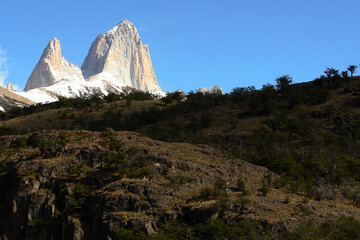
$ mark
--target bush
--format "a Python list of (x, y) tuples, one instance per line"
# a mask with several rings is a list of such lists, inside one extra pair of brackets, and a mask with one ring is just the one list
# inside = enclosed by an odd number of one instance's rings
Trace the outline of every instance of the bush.
[(64, 198), (66, 198), (66, 211), (70, 212), (71, 213), (79, 213), (87, 209), (87, 206), (91, 192), (91, 188), (85, 185), (80, 184), (76, 184), (72, 195), (68, 195)]
[(242, 192), (242, 195), (248, 195), (250, 194), (248, 190), (246, 188), (245, 182), (241, 179), (239, 178), (236, 183), (237, 189), (238, 191)]
[(268, 192), (269, 192), (269, 188), (265, 183), (265, 181), (262, 185), (262, 186), (259, 190), (262, 194), (263, 196), (267, 196)]

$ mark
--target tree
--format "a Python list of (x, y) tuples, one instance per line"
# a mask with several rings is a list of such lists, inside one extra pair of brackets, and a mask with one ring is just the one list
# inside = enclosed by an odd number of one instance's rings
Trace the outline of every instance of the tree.
[(279, 90), (283, 90), (289, 86), (292, 82), (292, 77), (291, 77), (288, 75), (284, 75), (282, 76), (277, 78), (276, 81), (276, 88)]
[(351, 74), (351, 77), (353, 77), (353, 75), (356, 71), (356, 68), (359, 66), (353, 65), (349, 65), (347, 69)]
[(327, 78), (332, 78), (330, 77), (338, 76), (339, 74), (339, 70), (333, 69), (335, 68), (330, 68), (326, 67), (326, 70), (323, 72), (325, 73)]

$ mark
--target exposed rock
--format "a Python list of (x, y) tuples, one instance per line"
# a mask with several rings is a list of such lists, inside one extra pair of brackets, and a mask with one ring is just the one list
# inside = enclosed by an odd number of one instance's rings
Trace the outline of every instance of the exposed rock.
[(215, 85), (210, 88), (210, 93), (215, 94), (219, 94), (223, 95), (223, 91), (221, 87), (217, 85)]
[(107, 77), (115, 79), (121, 83), (139, 90), (148, 91), (159, 91), (161, 90), (156, 78), (152, 65), (150, 57), (149, 49), (147, 45), (143, 45), (137, 30), (133, 24), (126, 20), (124, 20), (105, 34), (99, 34), (93, 43), (83, 64), (81, 69), (85, 78), (92, 81), (100, 77), (105, 73), (107, 73)]
[[(341, 203), (309, 200), (305, 207), (300, 195), (291, 194), (292, 203), (283, 203), (282, 199), (290, 194), (281, 189), (271, 188), (267, 196), (262, 196), (258, 190), (262, 185), (265, 177), (269, 174), (269, 170), (238, 159), (225, 156), (219, 151), (206, 145), (196, 145), (185, 143), (168, 143), (157, 141), (133, 132), (112, 132), (110, 136), (103, 133), (82, 131), (65, 131), (65, 145), (58, 144), (59, 131), (43, 131), (34, 134), (0, 137), (0, 146), (4, 146), (6, 150), (0, 157), (1, 168), (0, 177), (6, 184), (0, 184), (0, 208), (2, 209), (0, 221), (0, 231), (2, 238), (15, 239), (117, 239), (114, 233), (116, 227), (134, 225), (144, 226), (150, 235), (156, 234), (156, 226), (163, 221), (177, 219), (190, 224), (195, 224), (219, 217), (221, 199), (198, 199), (199, 193), (203, 190), (218, 183), (218, 178), (225, 183), (218, 191), (226, 192), (230, 202), (222, 214), (225, 219), (234, 220), (238, 218), (245, 218), (290, 228), (300, 221), (322, 220), (341, 215), (360, 217), (360, 209)], [(146, 169), (137, 167), (122, 173), (117, 169), (110, 169), (107, 161), (109, 154), (114, 154), (117, 142), (127, 150), (126, 162), (141, 161)], [(33, 146), (15, 148), (13, 143), (19, 138), (28, 139), (28, 144), (36, 143), (35, 139), (53, 143), (53, 147), (46, 149)], [(236, 183), (239, 178), (243, 179), (249, 192), (249, 206), (244, 207), (238, 202), (244, 197), (236, 189)], [(299, 215), (300, 211), (307, 215)]]
[(13, 84), (9, 83), (8, 84), (6, 89), (10, 91), (15, 91), (15, 86), (14, 88)]
[(54, 37), (47, 46), (44, 50), (42, 55), (40, 59), (29, 78), (26, 85), (24, 90), (27, 91), (31, 89), (50, 86), (63, 79), (70, 79), (83, 80), (83, 77), (80, 68), (69, 62), (62, 56), (61, 51), (60, 41)]
[(199, 87), (198, 92), (205, 94), (210, 92), (209, 88), (200, 88)]
[(106, 95), (111, 92), (116, 93), (126, 92), (126, 88), (128, 88), (150, 92), (160, 97), (164, 95), (157, 81), (151, 62), (148, 46), (142, 44), (137, 30), (133, 24), (126, 20), (124, 20), (105, 34), (100, 34), (93, 43), (83, 64), (81, 69), (65, 60), (61, 53), (60, 41), (55, 38), (51, 40), (45, 49), (40, 59), (29, 78), (25, 87), (25, 92), (18, 92), (19, 95), (26, 97), (37, 103), (44, 103), (57, 101), (59, 96), (68, 98), (85, 97), (93, 95)]
[(20, 106), (27, 106), (35, 104), (36, 103), (24, 97), (17, 95), (16, 92), (13, 92), (6, 89), (7, 88), (0, 87), (0, 111), (7, 111), (13, 107)]
[(217, 85), (212, 86), (209, 90), (209, 88), (200, 88), (199, 87), (198, 92), (200, 92), (204, 94), (219, 94), (223, 95), (223, 91), (221, 87)]

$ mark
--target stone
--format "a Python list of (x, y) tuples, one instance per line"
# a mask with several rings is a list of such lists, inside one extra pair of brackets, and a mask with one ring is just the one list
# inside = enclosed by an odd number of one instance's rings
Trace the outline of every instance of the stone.
[(126, 20), (124, 20), (111, 30), (104, 34), (99, 34), (92, 44), (81, 68), (83, 75), (85, 79), (93, 81), (105, 75), (109, 78), (118, 79), (116, 80), (125, 85), (139, 90), (152, 92), (161, 90), (156, 78), (150, 57), (149, 49), (147, 45), (143, 45), (137, 30), (133, 24)]
[(209, 88), (200, 88), (199, 87), (198, 92), (205, 94), (218, 94), (223, 95), (223, 91), (221, 87), (217, 85), (215, 85)]
[(7, 90), (11, 91), (15, 91), (15, 87), (12, 85), (14, 84), (8, 83), (7, 88)]
[(83, 80), (82, 72), (79, 67), (69, 62), (62, 56), (60, 42), (55, 36), (49, 43), (43, 52), (41, 56), (39, 61), (33, 71), (28, 80), (24, 90), (27, 91), (31, 89), (50, 86), (58, 82), (63, 79), (74, 79)]

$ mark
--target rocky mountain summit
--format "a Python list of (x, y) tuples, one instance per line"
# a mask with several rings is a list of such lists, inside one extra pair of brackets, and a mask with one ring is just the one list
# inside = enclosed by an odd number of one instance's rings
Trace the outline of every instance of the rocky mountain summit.
[[(139, 90), (149, 92), (159, 96), (164, 96), (165, 94), (161, 89), (157, 81), (150, 58), (149, 49), (147, 45), (143, 45), (137, 30), (133, 24), (126, 20), (124, 20), (105, 34), (101, 34), (95, 39), (83, 64), (81, 69), (68, 61), (62, 55), (60, 42), (57, 38), (53, 38), (48, 44), (44, 50), (37, 64), (29, 78), (25, 87), (24, 91), (17, 91), (12, 84), (8, 84), (7, 89), (13, 93), (2, 96), (0, 108), (3, 111), (15, 106), (25, 106), (30, 104), (51, 102), (58, 101), (59, 97), (74, 98), (78, 97), (82, 98), (97, 95), (103, 96), (113, 93), (117, 94)], [(27, 99), (19, 103), (18, 98)], [(16, 97), (11, 100), (11, 96)]]
[(81, 80), (83, 79), (82, 74), (80, 68), (69, 62), (62, 56), (60, 42), (55, 36), (49, 43), (44, 50), (41, 56), (39, 61), (33, 71), (28, 80), (24, 90), (27, 91), (35, 88), (51, 86), (52, 85), (63, 79), (70, 79)]
[(59, 96), (68, 97), (82, 97), (94, 94), (106, 95), (110, 92), (120, 93), (124, 91), (123, 88), (128, 88), (161, 94), (161, 89), (156, 78), (151, 61), (148, 46), (142, 44), (140, 37), (134, 25), (125, 19), (105, 34), (101, 34), (95, 39), (83, 64), (81, 69), (69, 62), (62, 56), (61, 51), (60, 41), (55, 38), (51, 40), (45, 49), (39, 61), (28, 80), (25, 89), (26, 92), (17, 93), (36, 102), (52, 102), (57, 100)]
[(6, 89), (10, 91), (15, 91), (15, 88), (13, 84), (9, 83), (8, 82)]
[(150, 57), (149, 49), (147, 45), (143, 45), (137, 30), (133, 24), (126, 20), (124, 20), (105, 34), (99, 34), (93, 43), (81, 68), (85, 79), (92, 80), (99, 78), (102, 74), (106, 73), (110, 76), (121, 81), (124, 85), (145, 91), (159, 91), (160, 89), (153, 68)]

